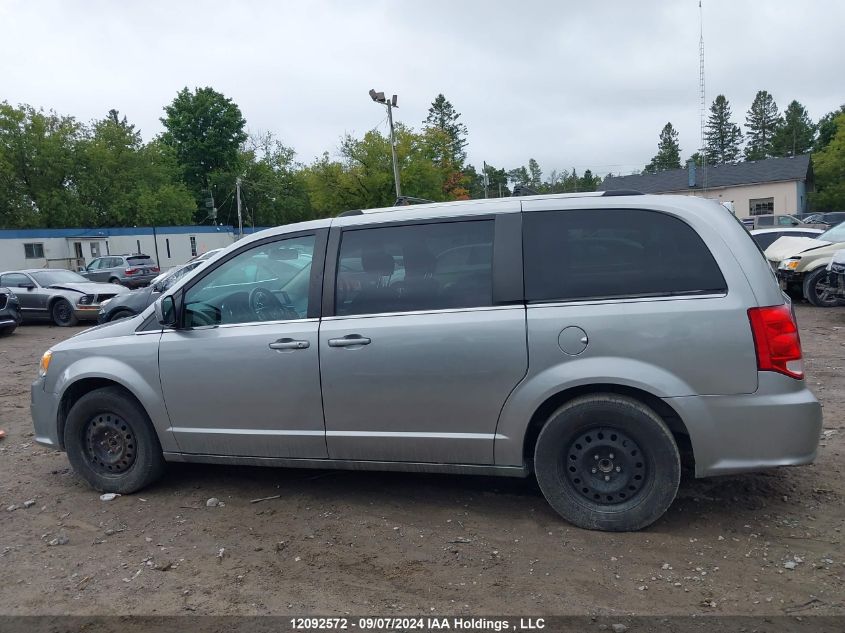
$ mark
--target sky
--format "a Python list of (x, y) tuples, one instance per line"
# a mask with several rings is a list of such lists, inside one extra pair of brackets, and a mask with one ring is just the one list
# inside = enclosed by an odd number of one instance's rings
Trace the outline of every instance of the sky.
[[(370, 88), (399, 96), (395, 120), (419, 128), (438, 92), (447, 95), (469, 129), (468, 162), (512, 169), (535, 157), (544, 171), (591, 168), (594, 174), (627, 173), (643, 167), (655, 153), (659, 131), (670, 120), (678, 130), (684, 160), (699, 146), (699, 0), (606, 0), (602, 1), (524, 0), (517, 2), (457, 0), (238, 1), (0, 0), (0, 100), (51, 109), (87, 122), (118, 108), (149, 140), (162, 131), (162, 109), (181, 88), (211, 86), (239, 104), (251, 133), (273, 132), (307, 164), (325, 151), (336, 157), (342, 134), (362, 135), (375, 127), (386, 133), (385, 110), (367, 96)], [(845, 103), (845, 36), (845, 3), (841, 0), (703, 0), (707, 106), (721, 92), (731, 101), (735, 121), (741, 124), (757, 90), (771, 91), (781, 111), (793, 98), (803, 102), (814, 120)]]

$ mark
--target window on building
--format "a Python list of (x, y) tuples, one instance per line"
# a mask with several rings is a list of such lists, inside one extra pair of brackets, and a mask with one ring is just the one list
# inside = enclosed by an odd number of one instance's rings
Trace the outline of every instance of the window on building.
[(43, 243), (24, 243), (25, 257), (27, 259), (37, 259), (44, 258), (44, 247)]
[(166, 246), (167, 258), (170, 259), (171, 257), (170, 243), (169, 238), (166, 238)]
[(90, 246), (91, 257), (100, 257), (100, 246), (99, 242), (91, 241)]
[(74, 246), (74, 250), (75, 256), (78, 260), (83, 258), (82, 242), (74, 242), (73, 244)]
[(344, 232), (341, 240), (335, 296), (337, 315), (350, 315), (490, 306), (492, 302), (492, 279), (493, 221), (450, 222), (350, 230)]
[(720, 293), (726, 291), (726, 283), (711, 253), (696, 232), (680, 219), (655, 211), (618, 209), (592, 210), (533, 212), (524, 214), (523, 227), (526, 299), (530, 301), (567, 301), (585, 299), (660, 296), (687, 294)]
[(193, 257), (197, 255), (197, 248), (196, 237), (194, 236), (190, 236), (190, 242), (191, 256)]
[(762, 199), (749, 199), (749, 212), (752, 216), (772, 214), (774, 213), (774, 198), (764, 198)]

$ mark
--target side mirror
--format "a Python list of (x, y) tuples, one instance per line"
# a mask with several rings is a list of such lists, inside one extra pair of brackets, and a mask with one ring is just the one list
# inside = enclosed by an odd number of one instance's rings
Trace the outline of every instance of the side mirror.
[(154, 304), (155, 315), (158, 323), (164, 327), (169, 328), (175, 328), (177, 323), (175, 304), (172, 294), (157, 299)]
[(35, 285), (31, 283), (27, 283), (20, 286), (20, 287), (24, 288), (28, 291), (31, 291), (35, 289)]

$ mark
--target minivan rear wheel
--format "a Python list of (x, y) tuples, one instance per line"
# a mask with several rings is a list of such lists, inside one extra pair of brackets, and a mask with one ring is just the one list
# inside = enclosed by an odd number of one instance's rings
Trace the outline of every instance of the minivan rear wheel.
[(584, 396), (573, 399), (554, 412), (540, 432), (535, 449), (534, 464), (537, 480), (544, 495), (550, 504), (564, 519), (582, 528), (611, 531), (631, 531), (644, 528), (662, 516), (675, 498), (680, 481), (681, 471), (680, 454), (671, 432), (661, 418), (651, 409), (633, 398), (608, 393)]
[(69, 460), (75, 471), (97, 491), (127, 494), (135, 492), (154, 482), (164, 473), (165, 463), (159, 441), (147, 414), (132, 396), (119, 387), (109, 387), (95, 390), (81, 397), (68, 412), (64, 433), (64, 441)]

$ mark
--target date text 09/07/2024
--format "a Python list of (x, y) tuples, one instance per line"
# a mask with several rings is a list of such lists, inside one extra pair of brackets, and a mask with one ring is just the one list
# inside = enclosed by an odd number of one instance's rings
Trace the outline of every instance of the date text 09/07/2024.
[(312, 617), (310, 618), (290, 618), (290, 624), (293, 630), (346, 630), (355, 629), (363, 631), (376, 631), (409, 630), (429, 631), (452, 630), (469, 632), (480, 631), (493, 631), (498, 632), (512, 630), (528, 631), (533, 630), (541, 630), (545, 628), (544, 618), (519, 618), (515, 621), (500, 619), (454, 617), (372, 617), (352, 618)]

